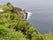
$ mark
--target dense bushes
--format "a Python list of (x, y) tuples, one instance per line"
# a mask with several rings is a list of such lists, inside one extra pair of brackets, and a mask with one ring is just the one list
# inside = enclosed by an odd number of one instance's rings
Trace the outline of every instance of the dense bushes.
[(16, 32), (4, 29), (0, 29), (0, 40), (26, 40), (26, 37), (19, 31), (20, 32)]
[(44, 40), (53, 40), (53, 34), (51, 33), (47, 33), (49, 34), (45, 34), (43, 37)]

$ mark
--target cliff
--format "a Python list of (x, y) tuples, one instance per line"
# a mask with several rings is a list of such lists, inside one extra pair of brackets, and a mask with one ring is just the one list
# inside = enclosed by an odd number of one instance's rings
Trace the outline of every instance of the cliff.
[(39, 33), (39, 32), (36, 28), (32, 28), (34, 27), (27, 22), (26, 21), (27, 17), (27, 13), (25, 12), (26, 11), (20, 8), (15, 7), (9, 3), (8, 3), (4, 5), (0, 5), (0, 40), (53, 40), (53, 34), (50, 33), (50, 34), (43, 35)]
[(3, 7), (1, 4), (0, 9), (0, 13), (7, 11), (9, 11), (18, 15), (24, 20), (27, 20), (27, 15), (28, 13), (24, 10), (26, 9), (23, 9), (15, 7), (9, 3), (5, 4)]
[[(0, 5), (0, 39), (3, 40), (31, 40), (32, 38), (32, 36), (34, 33), (38, 35), (40, 33), (35, 29), (27, 22), (26, 21), (27, 17), (27, 13), (25, 12), (26, 11), (20, 8), (15, 7), (9, 3), (8, 3), (4, 5)], [(12, 34), (12, 35), (11, 36), (11, 34)], [(2, 36), (2, 37), (1, 38), (1, 36)]]

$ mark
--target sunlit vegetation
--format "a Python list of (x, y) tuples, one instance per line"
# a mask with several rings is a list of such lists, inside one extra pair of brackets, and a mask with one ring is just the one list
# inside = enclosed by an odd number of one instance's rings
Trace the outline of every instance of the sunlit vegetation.
[(23, 14), (22, 15), (21, 10), (23, 12), (22, 9), (18, 8), (17, 8), (13, 6), (9, 3), (8, 3), (4, 5), (0, 5), (0, 11), (1, 9), (5, 11), (4, 12), (0, 12), (0, 40), (52, 40), (53, 36), (53, 34), (47, 34), (43, 35), (39, 33), (39, 32), (36, 28), (32, 28), (34, 27), (27, 22), (25, 21), (27, 20), (23, 20)]

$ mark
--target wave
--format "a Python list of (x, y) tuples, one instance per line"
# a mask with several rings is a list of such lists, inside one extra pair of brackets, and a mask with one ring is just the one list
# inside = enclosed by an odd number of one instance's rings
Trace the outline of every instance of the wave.
[(27, 19), (28, 21), (32, 13), (27, 11), (28, 15), (27, 14)]

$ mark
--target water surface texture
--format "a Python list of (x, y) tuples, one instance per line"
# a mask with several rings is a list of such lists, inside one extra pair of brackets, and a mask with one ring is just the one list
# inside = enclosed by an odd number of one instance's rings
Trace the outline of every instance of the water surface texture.
[(53, 32), (53, 0), (0, 0), (0, 4), (6, 4), (7, 2), (11, 2), (14, 6), (22, 8), (24, 8), (28, 11), (32, 13), (32, 15), (29, 20), (28, 20), (30, 24), (31, 24), (35, 27), (42, 33), (46, 33), (50, 32), (48, 31)]

